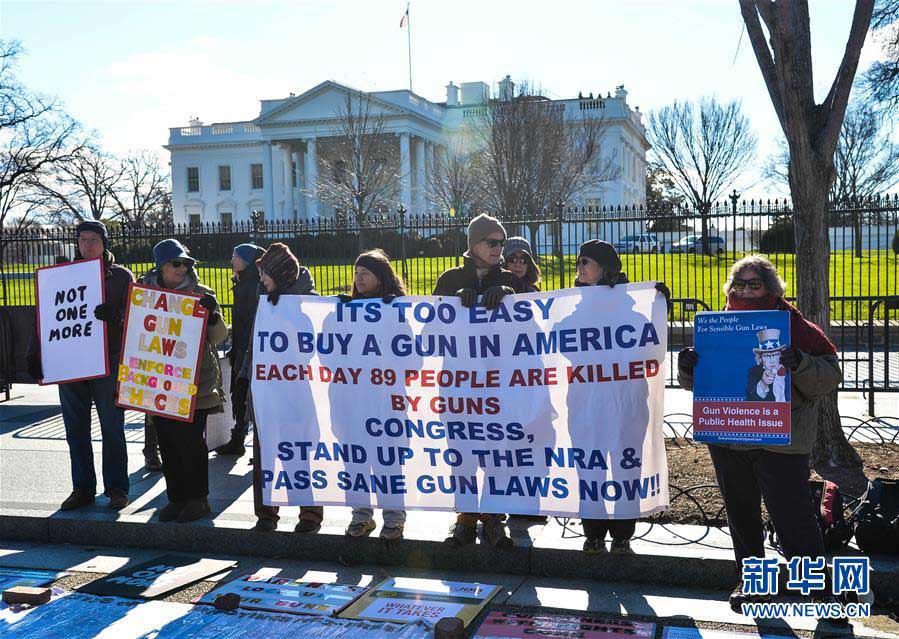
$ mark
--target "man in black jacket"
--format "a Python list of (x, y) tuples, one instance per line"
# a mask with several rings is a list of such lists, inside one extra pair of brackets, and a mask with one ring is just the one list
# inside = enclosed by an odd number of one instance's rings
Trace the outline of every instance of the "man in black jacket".
[(232, 254), (233, 284), (232, 328), (231, 347), (227, 354), (231, 368), (230, 391), (234, 424), (229, 442), (215, 449), (217, 454), (242, 456), (246, 453), (245, 441), (249, 428), (249, 422), (247, 418), (247, 389), (245, 385), (236, 383), (240, 369), (249, 348), (255, 314), (259, 299), (260, 274), (255, 262), (266, 252), (262, 248), (250, 243), (244, 243), (235, 247)]
[(134, 279), (129, 269), (115, 263), (114, 255), (108, 250), (109, 238), (106, 227), (101, 221), (82, 221), (76, 228), (77, 252), (74, 260), (102, 258), (104, 266), (104, 302), (94, 309), (94, 317), (106, 323), (106, 335), (110, 374), (102, 378), (59, 384), (60, 401), (70, 456), (73, 490), (60, 507), (61, 511), (74, 509), (93, 504), (97, 485), (91, 436), (91, 408), (93, 403), (99, 417), (102, 440), (102, 471), (104, 490), (111, 508), (120, 509), (128, 505), (129, 479), (127, 465), (128, 461), (124, 429), (124, 410), (116, 406), (117, 372), (129, 285)]
[[(470, 307), (476, 305), (479, 294), (483, 296), (483, 303), (489, 309), (495, 308), (506, 294), (523, 292), (523, 284), (517, 276), (501, 267), (501, 257), (506, 238), (506, 232), (500, 221), (495, 218), (483, 214), (470, 221), (467, 234), (468, 250), (463, 254), (464, 264), (446, 271), (437, 279), (433, 295), (458, 296), (463, 306)], [(484, 543), (494, 547), (512, 547), (512, 541), (507, 534), (502, 519), (502, 515), (489, 513), (459, 513), (445, 542), (455, 546), (469, 545), (476, 540), (478, 520), (482, 521), (482, 536)]]

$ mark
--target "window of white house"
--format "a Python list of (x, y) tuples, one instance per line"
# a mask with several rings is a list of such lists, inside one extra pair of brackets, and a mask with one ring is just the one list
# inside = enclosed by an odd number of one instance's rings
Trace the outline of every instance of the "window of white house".
[(265, 215), (263, 210), (259, 209), (255, 209), (250, 211), (251, 221), (255, 215), (256, 224), (263, 224), (265, 220)]
[(219, 185), (219, 191), (231, 191), (231, 169), (230, 165), (218, 165)]
[(199, 167), (187, 167), (187, 192), (199, 192)]
[(295, 162), (291, 161), (292, 186), (295, 189), (298, 185), (298, 177), (297, 172), (298, 168)]
[(251, 189), (263, 189), (263, 168), (261, 163), (259, 164), (250, 164), (251, 172)]
[(232, 227), (232, 212), (221, 212), (220, 215), (220, 222), (222, 227)]
[(190, 227), (193, 228), (199, 227), (201, 223), (201, 214), (188, 214), (188, 222)]

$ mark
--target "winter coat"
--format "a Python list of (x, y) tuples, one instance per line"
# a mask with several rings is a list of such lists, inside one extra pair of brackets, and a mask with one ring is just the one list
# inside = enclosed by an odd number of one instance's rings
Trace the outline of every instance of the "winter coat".
[(494, 286), (508, 286), (518, 293), (524, 292), (524, 287), (520, 279), (510, 271), (504, 269), (499, 265), (494, 266), (487, 270), (483, 276), (479, 278), (474, 261), (470, 258), (465, 257), (462, 266), (449, 269), (439, 276), (432, 295), (453, 296), (461, 289), (468, 288), (475, 289), (479, 295)]

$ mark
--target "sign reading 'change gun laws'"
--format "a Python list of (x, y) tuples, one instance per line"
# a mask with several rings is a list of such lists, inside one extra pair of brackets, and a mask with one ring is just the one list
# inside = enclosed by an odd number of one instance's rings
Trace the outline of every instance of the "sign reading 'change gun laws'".
[(103, 377), (109, 374), (107, 357), (106, 324), (94, 318), (94, 309), (104, 301), (103, 265), (101, 260), (84, 260), (69, 264), (41, 268), (36, 271), (38, 330), (40, 338), (40, 348), (43, 378), (41, 384), (63, 383)]
[(199, 304), (201, 296), (132, 283), (130, 288), (121, 358), (118, 374), (118, 389), (117, 402), (119, 406), (182, 421), (191, 421), (195, 410), (198, 372), (209, 311)]

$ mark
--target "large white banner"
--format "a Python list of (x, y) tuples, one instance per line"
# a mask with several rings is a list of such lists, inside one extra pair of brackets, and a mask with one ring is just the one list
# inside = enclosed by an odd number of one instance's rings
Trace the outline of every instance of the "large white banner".
[(96, 259), (40, 268), (36, 272), (37, 311), (41, 361), (43, 377), (40, 383), (47, 384), (62, 383), (103, 377), (109, 374), (105, 323), (94, 318), (94, 309), (104, 301), (103, 263), (101, 259)]
[(340, 304), (332, 298), (282, 296), (276, 306), (261, 298), (254, 328), (251, 389), (261, 445), (264, 502), (273, 505), (341, 505), (476, 512), (539, 514), (621, 519), (645, 516), (667, 507), (669, 498), (662, 423), (667, 341), (665, 300), (649, 283), (507, 296), (495, 310), (461, 308), (457, 298), (401, 297), (388, 306), (372, 299)]

